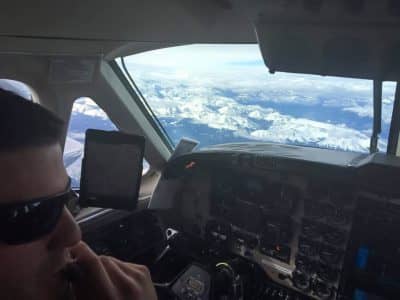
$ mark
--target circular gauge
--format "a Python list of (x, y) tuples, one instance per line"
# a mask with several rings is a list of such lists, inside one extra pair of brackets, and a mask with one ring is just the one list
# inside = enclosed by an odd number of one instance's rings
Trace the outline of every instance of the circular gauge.
[(295, 270), (293, 273), (293, 283), (295, 287), (303, 291), (308, 291), (310, 288), (310, 277), (308, 274), (304, 273), (299, 270)]
[(314, 284), (313, 289), (313, 290), (320, 300), (321, 299), (330, 299), (332, 295), (332, 288), (324, 282), (320, 281), (318, 281)]

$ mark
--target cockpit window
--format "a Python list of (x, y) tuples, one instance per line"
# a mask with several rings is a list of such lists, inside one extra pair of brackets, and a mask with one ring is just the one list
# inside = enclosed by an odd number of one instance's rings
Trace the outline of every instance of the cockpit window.
[[(76, 188), (80, 187), (81, 168), (86, 129), (92, 128), (90, 129), (111, 130), (118, 130), (105, 112), (91, 99), (86, 97), (83, 97), (75, 100), (73, 107), (64, 150), (64, 164), (68, 174), (71, 178), (71, 185)], [(148, 161), (143, 161), (143, 173), (147, 172), (149, 168)]]
[[(263, 61), (257, 45), (217, 45), (191, 45), (168, 48), (141, 53), (118, 59), (117, 63), (121, 66), (125, 65), (126, 69), (153, 113), (175, 145), (182, 137), (187, 137), (200, 141), (200, 147), (223, 143), (256, 141), (291, 144), (358, 152), (369, 152), (373, 122), (373, 82), (369, 80), (301, 74), (281, 73), (270, 74)], [(380, 135), (378, 147), (380, 151), (386, 151), (394, 97), (395, 83), (386, 81), (383, 85), (382, 131)]]

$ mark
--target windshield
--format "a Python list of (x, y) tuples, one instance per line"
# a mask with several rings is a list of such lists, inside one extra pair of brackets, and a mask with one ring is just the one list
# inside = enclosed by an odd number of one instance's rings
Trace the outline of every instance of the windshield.
[[(127, 69), (144, 98), (170, 138), (175, 145), (184, 136), (200, 141), (200, 147), (223, 143), (257, 141), (290, 144), (368, 153), (373, 120), (373, 82), (368, 80), (300, 74), (280, 73), (270, 74), (263, 61), (257, 45), (190, 45), (161, 49), (133, 55), (124, 58)], [(386, 151), (394, 97), (395, 83), (386, 81), (383, 85), (382, 130), (378, 146), (380, 151)]]

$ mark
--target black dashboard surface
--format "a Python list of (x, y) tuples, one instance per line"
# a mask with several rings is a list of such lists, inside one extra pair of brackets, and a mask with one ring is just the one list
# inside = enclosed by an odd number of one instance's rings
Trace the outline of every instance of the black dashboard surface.
[(400, 173), (400, 159), (379, 154), (370, 155), (302, 147), (261, 144), (232, 144), (219, 146), (180, 156), (169, 162), (150, 203), (150, 209), (167, 209), (171, 211), (170, 226), (190, 236), (202, 239), (213, 246), (244, 258), (260, 266), (272, 281), (289, 290), (298, 292), (312, 299), (352, 299), (357, 300), (380, 299), (398, 299), (400, 295), (400, 239), (396, 233), (400, 225), (400, 187), (397, 183)]

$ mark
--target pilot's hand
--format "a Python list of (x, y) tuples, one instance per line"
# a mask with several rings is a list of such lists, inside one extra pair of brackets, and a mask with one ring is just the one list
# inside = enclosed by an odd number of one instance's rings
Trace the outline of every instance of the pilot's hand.
[(75, 294), (77, 300), (87, 300), (91, 299), (102, 300), (120, 300), (124, 299), (141, 300), (157, 300), (156, 293), (148, 269), (144, 266), (124, 262), (112, 257), (106, 256), (98, 256), (83, 242), (82, 242), (70, 249), (72, 257), (76, 259), (76, 262), (80, 269), (80, 275), (77, 280), (73, 282), (73, 286)]

